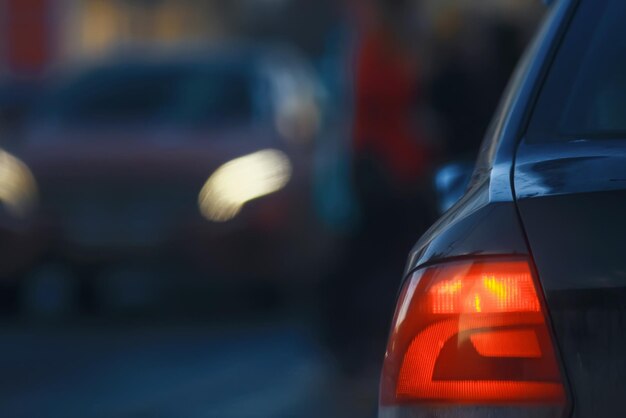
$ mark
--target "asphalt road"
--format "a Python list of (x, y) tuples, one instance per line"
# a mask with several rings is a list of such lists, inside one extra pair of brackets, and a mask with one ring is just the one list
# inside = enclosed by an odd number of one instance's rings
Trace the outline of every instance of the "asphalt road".
[[(0, 327), (0, 416), (7, 418), (18, 417), (110, 418), (181, 417), (309, 417), (350, 415), (359, 408), (371, 411), (367, 402), (351, 395), (329, 357), (304, 325), (270, 322), (256, 324), (230, 323), (206, 325), (181, 322), (139, 324), (126, 321), (105, 323), (92, 321), (69, 325), (3, 323)], [(360, 404), (352, 413), (350, 403)]]

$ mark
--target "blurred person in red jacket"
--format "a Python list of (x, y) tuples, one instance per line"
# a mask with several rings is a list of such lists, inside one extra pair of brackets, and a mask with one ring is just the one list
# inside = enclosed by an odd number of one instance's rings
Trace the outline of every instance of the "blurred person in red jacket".
[(429, 167), (432, 157), (430, 146), (419, 122), (419, 113), (422, 98), (416, 49), (413, 45), (415, 40), (413, 13), (414, 0), (361, 0), (350, 2), (357, 17), (358, 37), (354, 66), (353, 182), (361, 210), (364, 232), (374, 232), (380, 227), (390, 230), (389, 221), (398, 222), (390, 228), (414, 228), (407, 235), (414, 237), (419, 231), (419, 224), (425, 225), (426, 211), (422, 217), (416, 210), (425, 208), (425, 191), (427, 187)]
[(354, 63), (354, 106), (352, 148), (352, 176), (354, 190), (360, 211), (360, 226), (354, 235), (344, 269), (333, 290), (335, 300), (333, 314), (336, 341), (350, 371), (357, 371), (384, 351), (389, 312), (391, 312), (404, 260), (414, 240), (432, 220), (427, 190), (429, 182), (428, 175), (432, 154), (419, 124), (420, 83), (416, 51), (413, 47), (413, 25), (409, 21), (414, 2), (410, 0), (352, 0), (348, 3), (357, 27)]
[(361, 210), (363, 233), (369, 246), (373, 249), (381, 246), (381, 238), (389, 238), (401, 248), (400, 253), (408, 251), (413, 239), (429, 221), (428, 198), (429, 171), (433, 152), (420, 123), (420, 112), (422, 99), (416, 42), (414, 11), (415, 0), (362, 0), (357, 3), (353, 2), (359, 22), (359, 33), (356, 50), (354, 77), (353, 182)]
[(398, 191), (414, 186), (417, 180), (426, 173), (429, 157), (429, 151), (416, 120), (416, 110), (419, 104), (420, 96), (419, 76), (416, 55), (410, 45), (411, 37), (407, 30), (403, 30), (401, 19), (406, 19), (406, 15), (410, 10), (410, 0), (385, 1), (361, 0), (356, 8), (360, 23), (360, 31), (355, 62), (355, 79), (354, 86), (355, 104), (354, 127), (354, 152), (357, 159), (366, 158), (376, 160), (379, 169), (383, 171), (390, 185)]

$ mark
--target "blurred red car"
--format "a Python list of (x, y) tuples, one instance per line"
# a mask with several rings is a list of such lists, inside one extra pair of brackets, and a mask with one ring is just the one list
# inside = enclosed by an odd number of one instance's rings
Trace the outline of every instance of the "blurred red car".
[(63, 273), (74, 278), (98, 276), (102, 266), (149, 265), (151, 280), (173, 267), (168, 277), (193, 276), (237, 280), (301, 281), (319, 276), (311, 269), (323, 259), (328, 248), (310, 203), (312, 145), (321, 128), (321, 90), (313, 72), (299, 55), (275, 48), (239, 48), (199, 54), (126, 54), (65, 76), (45, 93), (28, 121), (20, 146), (4, 155), (8, 160), (0, 177), (0, 198), (6, 204), (2, 219), (2, 246), (8, 255), (0, 265), (0, 274), (7, 279), (36, 275), (35, 266), (68, 266)]

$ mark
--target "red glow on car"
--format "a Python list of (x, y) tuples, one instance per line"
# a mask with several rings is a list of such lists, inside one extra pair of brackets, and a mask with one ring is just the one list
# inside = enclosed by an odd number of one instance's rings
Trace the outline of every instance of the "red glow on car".
[(407, 283), (400, 297), (383, 370), (381, 401), (387, 404), (410, 402), (481, 404), (506, 403), (565, 404), (565, 393), (554, 349), (530, 266), (526, 261), (471, 261), (446, 264), (425, 269), (414, 274)]

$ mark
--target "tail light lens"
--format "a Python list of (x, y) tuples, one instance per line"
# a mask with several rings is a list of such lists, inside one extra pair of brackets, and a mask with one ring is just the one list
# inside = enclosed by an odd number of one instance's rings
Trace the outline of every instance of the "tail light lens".
[[(512, 411), (530, 408), (536, 416), (560, 416), (566, 408), (566, 397), (560, 370), (535, 281), (527, 261), (469, 261), (434, 266), (414, 273), (403, 288), (395, 316), (384, 365), (381, 386), (381, 411), (389, 408), (387, 412), (407, 407), (430, 414), (442, 407), (454, 407), (455, 412), (448, 416), (461, 416), (471, 408), (473, 416), (493, 415), (496, 409), (502, 414), (504, 408)], [(389, 413), (380, 415), (395, 416)]]

